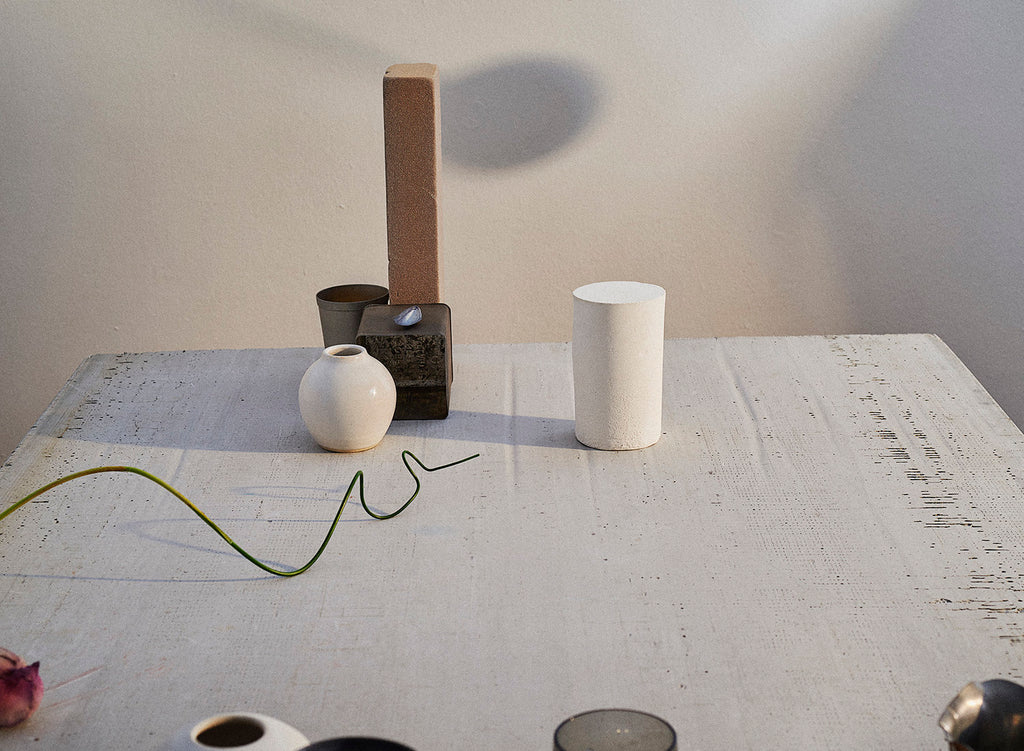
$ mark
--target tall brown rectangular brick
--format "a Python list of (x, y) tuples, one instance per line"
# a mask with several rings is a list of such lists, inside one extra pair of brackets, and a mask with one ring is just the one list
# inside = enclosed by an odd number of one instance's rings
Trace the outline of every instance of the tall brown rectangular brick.
[(439, 80), (437, 66), (432, 64), (397, 64), (388, 68), (384, 75), (383, 92), (390, 300), (392, 304), (427, 304), (442, 302), (442, 269), (439, 190), (440, 158)]

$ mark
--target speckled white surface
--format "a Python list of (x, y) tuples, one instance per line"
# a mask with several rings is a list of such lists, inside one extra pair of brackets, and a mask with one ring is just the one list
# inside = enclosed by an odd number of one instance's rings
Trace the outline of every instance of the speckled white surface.
[(549, 748), (558, 722), (585, 709), (623, 705), (661, 715), (693, 749), (840, 748), (934, 751), (944, 745), (936, 721), (945, 703), (970, 679), (1024, 679), (1021, 557), (1024, 552), (1024, 438), (942, 342), (930, 336), (668, 340), (665, 348), (664, 436), (643, 451), (609, 452), (587, 449), (574, 438), (569, 344), (456, 346), (451, 416), (446, 420), (396, 423), (379, 447), (361, 455), (321, 452), (303, 428), (296, 400), (297, 383), (319, 349), (177, 352), (93, 357), (86, 362), (0, 472), (0, 503), (8, 504), (49, 479), (89, 466), (116, 462), (143, 467), (172, 482), (259, 557), (282, 566), (298, 565), (317, 547), (355, 470), (364, 469), (369, 504), (391, 510), (413, 491), (399, 453), (409, 448), (431, 466), (480, 452), (479, 459), (422, 477), (420, 496), (402, 516), (378, 523), (352, 504), (320, 562), (295, 580), (269, 578), (237, 555), (175, 499), (137, 476), (99, 475), (62, 486), (0, 523), (0, 632), (4, 646), (41, 663), (47, 694), (32, 721), (0, 736), (2, 747), (157, 749), (179, 726), (225, 711), (259, 711), (287, 722), (313, 740), (352, 734), (382, 735), (423, 751)]

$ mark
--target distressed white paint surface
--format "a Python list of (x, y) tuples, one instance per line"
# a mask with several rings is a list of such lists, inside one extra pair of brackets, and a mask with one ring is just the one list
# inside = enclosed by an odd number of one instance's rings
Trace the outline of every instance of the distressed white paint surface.
[(371, 504), (389, 509), (413, 489), (398, 455), (408, 448), (433, 465), (481, 452), (473, 462), (426, 476), (417, 502), (395, 521), (375, 522), (352, 505), (322, 560), (296, 580), (270, 579), (234, 553), (172, 497), (137, 476), (103, 474), (62, 486), (0, 523), (0, 632), (5, 646), (41, 663), (48, 690), (38, 715), (0, 740), (51, 749), (155, 748), (180, 725), (226, 710), (258, 711), (280, 718), (313, 738), (376, 733), (419, 749), (547, 749), (558, 721), (581, 710), (622, 704), (666, 717), (694, 749), (857, 748), (933, 751), (943, 745), (936, 721), (942, 707), (968, 679), (1024, 678), (1022, 588), (1024, 438), (942, 342), (930, 336), (673, 340), (666, 342), (664, 437), (651, 449), (633, 452), (589, 451), (573, 437), (570, 353), (566, 344), (457, 347), (452, 414), (446, 421), (396, 423), (380, 447), (359, 456), (324, 454), (305, 433), (296, 404), (296, 385), (317, 349), (182, 352), (94, 357), (87, 360), (0, 473), (0, 502), (6, 504), (59, 475), (106, 462), (141, 466), (177, 485), (251, 551), (279, 565), (298, 565), (316, 548), (354, 471), (364, 469)]

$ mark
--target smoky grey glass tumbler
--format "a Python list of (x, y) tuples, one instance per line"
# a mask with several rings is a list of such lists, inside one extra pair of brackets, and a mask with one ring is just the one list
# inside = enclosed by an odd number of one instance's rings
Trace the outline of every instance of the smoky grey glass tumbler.
[(676, 751), (676, 734), (671, 725), (656, 716), (643, 712), (625, 709), (602, 709), (581, 713), (566, 720), (556, 729), (554, 737), (554, 751)]

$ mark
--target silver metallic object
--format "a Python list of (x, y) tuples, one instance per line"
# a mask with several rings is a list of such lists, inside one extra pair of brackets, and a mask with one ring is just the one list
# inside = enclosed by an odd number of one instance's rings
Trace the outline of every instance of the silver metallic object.
[(423, 315), (419, 306), (415, 305), (405, 309), (395, 316), (393, 320), (397, 325), (407, 327), (414, 325), (422, 320)]
[(939, 720), (939, 725), (945, 733), (952, 751), (1019, 751), (1024, 748), (1024, 687), (1010, 681), (997, 679), (980, 683), (973, 682), (964, 687), (948, 705)]

